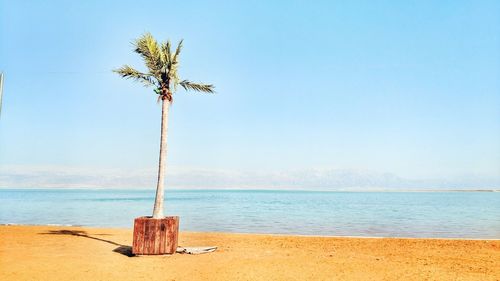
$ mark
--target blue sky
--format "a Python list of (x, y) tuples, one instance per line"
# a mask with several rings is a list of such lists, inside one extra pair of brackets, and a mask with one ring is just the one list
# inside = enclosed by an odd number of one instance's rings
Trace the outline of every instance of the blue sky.
[(177, 91), (171, 111), (168, 159), (171, 186), (279, 187), (296, 186), (300, 188), (385, 187), (488, 188), (500, 186), (500, 1), (150, 1), (139, 5), (137, 1), (80, 1), (0, 1), (0, 70), (5, 73), (3, 108), (0, 120), (0, 180), (0, 186), (153, 186), (158, 156), (160, 109), (152, 90), (117, 76), (110, 71), (126, 63), (143, 69), (141, 60), (132, 50), (131, 41), (149, 30), (158, 40), (184, 41), (180, 73), (183, 78), (216, 84), (217, 95), (203, 95)]

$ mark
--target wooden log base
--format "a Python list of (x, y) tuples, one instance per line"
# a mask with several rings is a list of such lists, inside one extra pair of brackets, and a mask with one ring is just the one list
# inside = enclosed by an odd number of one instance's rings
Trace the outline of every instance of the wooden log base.
[(132, 251), (134, 255), (150, 255), (175, 254), (178, 244), (179, 216), (171, 216), (158, 219), (155, 219), (151, 217), (139, 217), (134, 220), (133, 244)]

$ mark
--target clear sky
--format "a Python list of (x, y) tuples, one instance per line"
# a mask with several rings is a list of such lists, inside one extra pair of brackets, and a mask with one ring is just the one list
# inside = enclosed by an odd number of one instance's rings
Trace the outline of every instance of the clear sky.
[(177, 91), (171, 113), (169, 133), (168, 170), (173, 187), (294, 187), (307, 188), (377, 187), (500, 188), (500, 1), (110, 1), (0, 1), (0, 70), (5, 73), (3, 108), (0, 120), (0, 186), (153, 186), (157, 164), (161, 109), (152, 90), (117, 76), (111, 70), (127, 63), (143, 70), (142, 60), (132, 50), (131, 41), (149, 30), (158, 40), (184, 41), (180, 73), (183, 78), (216, 84), (217, 95), (205, 95)]

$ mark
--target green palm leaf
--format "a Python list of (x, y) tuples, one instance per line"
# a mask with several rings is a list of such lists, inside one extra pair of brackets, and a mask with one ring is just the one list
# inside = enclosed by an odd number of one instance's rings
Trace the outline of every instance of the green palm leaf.
[(173, 56), (172, 60), (172, 64), (178, 64), (178, 59), (183, 46), (183, 40), (179, 40), (181, 41), (179, 42), (177, 47), (176, 50), (175, 54)]
[(187, 80), (184, 80), (179, 83), (185, 90), (192, 90), (200, 92), (213, 93), (215, 92), (215, 87), (211, 84), (194, 83)]
[(151, 74), (148, 74), (142, 73), (127, 65), (125, 65), (120, 68), (112, 71), (116, 73), (125, 78), (132, 79), (133, 79), (142, 83), (146, 86), (155, 86), (156, 84), (154, 80), (152, 79)]
[(146, 65), (150, 71), (155, 77), (160, 78), (162, 67), (163, 66), (161, 57), (162, 55), (162, 51), (156, 40), (154, 38), (150, 33), (145, 33), (144, 35), (135, 41), (135, 52), (141, 55)]

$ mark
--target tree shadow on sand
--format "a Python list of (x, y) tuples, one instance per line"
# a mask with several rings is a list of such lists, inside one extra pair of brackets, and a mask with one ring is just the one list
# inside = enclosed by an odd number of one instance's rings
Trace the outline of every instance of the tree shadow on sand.
[[(91, 236), (90, 237), (86, 231), (74, 230), (49, 230), (48, 232), (40, 233), (38, 234), (47, 235), (68, 235), (82, 237), (95, 240), (100, 241), (114, 245), (119, 246), (112, 251), (123, 255), (124, 255), (128, 257), (132, 257), (136, 256), (132, 253), (132, 247), (130, 246), (120, 244), (113, 241), (100, 238)], [(96, 234), (99, 235), (110, 235), (108, 234)]]

